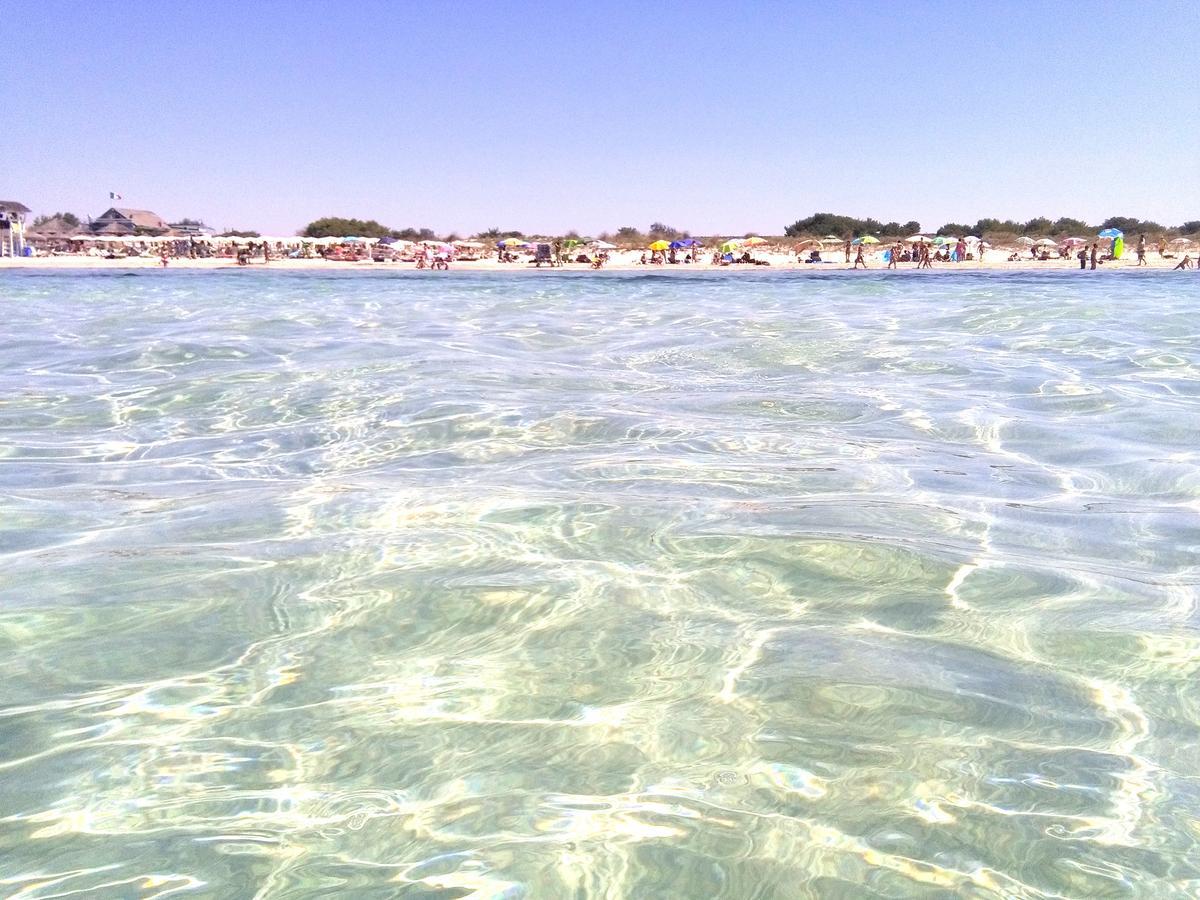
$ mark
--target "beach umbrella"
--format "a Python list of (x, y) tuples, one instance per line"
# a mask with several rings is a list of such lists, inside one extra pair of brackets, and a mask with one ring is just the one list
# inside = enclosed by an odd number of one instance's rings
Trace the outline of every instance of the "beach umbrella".
[(720, 252), (725, 253), (729, 253), (733, 252), (741, 247), (744, 242), (740, 239), (729, 239), (720, 245)]
[(758, 236), (752, 236), (745, 239), (745, 246), (760, 246), (768, 243), (768, 241)]
[(504, 247), (521, 247), (525, 246), (525, 242), (522, 239), (514, 237), (509, 237), (497, 242), (497, 246)]
[(1114, 228), (1108, 228), (1097, 233), (1099, 238), (1114, 239), (1123, 237), (1123, 233), (1121, 230)]
[(873, 236), (867, 235), (856, 239), (851, 243), (860, 244), (878, 244), (879, 240)]
[(838, 241), (843, 239), (836, 235), (831, 234), (825, 236), (824, 240)]
[(1016, 243), (1020, 245), (1028, 247), (1034, 245), (1034, 240), (1027, 236), (1022, 236), (1016, 239)]
[(482, 248), (485, 244), (475, 241), (462, 240), (453, 242), (455, 246), (467, 248)]
[(1193, 242), (1188, 238), (1181, 237), (1171, 240), (1170, 243), (1171, 245), (1180, 246), (1185, 246), (1190, 244)]
[(1053, 240), (1048, 238), (1044, 238), (1035, 242), (1034, 246), (1051, 247), (1055, 247), (1059, 245)]
[(923, 242), (927, 239), (924, 235), (918, 234), (907, 237), (904, 242), (914, 243)]
[(1061, 243), (1065, 246), (1075, 246), (1087, 243), (1087, 240), (1079, 237), (1068, 237)]
[(655, 251), (659, 251), (666, 250), (670, 248), (669, 242), (662, 240), (658, 240), (648, 244), (648, 249)]
[(602, 240), (598, 240), (591, 243), (592, 247), (599, 250), (612, 250), (617, 249), (616, 245)]

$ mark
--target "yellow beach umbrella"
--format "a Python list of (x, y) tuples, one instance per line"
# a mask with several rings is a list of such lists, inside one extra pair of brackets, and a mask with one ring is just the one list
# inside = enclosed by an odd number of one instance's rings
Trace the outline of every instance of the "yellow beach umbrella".
[(745, 239), (744, 244), (748, 246), (760, 246), (768, 243), (767, 240), (757, 236), (753, 236)]
[(668, 241), (664, 240), (658, 240), (649, 244), (648, 248), (654, 251), (660, 251), (669, 249), (670, 245)]
[(873, 236), (867, 235), (859, 238), (857, 242), (863, 244), (878, 244), (879, 240)]

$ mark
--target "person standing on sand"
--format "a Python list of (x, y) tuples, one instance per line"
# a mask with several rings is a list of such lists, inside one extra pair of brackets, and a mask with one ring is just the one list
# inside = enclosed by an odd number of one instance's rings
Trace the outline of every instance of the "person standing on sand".
[(897, 262), (901, 251), (899, 242), (897, 243), (890, 249), (889, 259), (886, 268), (889, 269), (893, 269), (897, 268)]
[(1097, 268), (1098, 248), (1098, 243), (1093, 243), (1090, 253), (1090, 266), (1091, 270), (1095, 270)]
[(1148, 265), (1146, 258), (1146, 238), (1144, 234), (1140, 235), (1136, 250), (1137, 260), (1137, 266), (1144, 266)]
[[(861, 263), (863, 268), (867, 268), (864, 257), (863, 247), (860, 243), (858, 246), (854, 262), (853, 268), (857, 269)], [(847, 250), (847, 258), (849, 258), (849, 254)]]
[[(848, 238), (844, 244), (845, 261), (849, 263), (851, 259), (851, 242)], [(858, 253), (861, 258), (861, 246)]]
[(270, 259), (269, 242), (264, 241), (262, 245), (263, 256), (264, 260), (264, 264), (268, 264)]

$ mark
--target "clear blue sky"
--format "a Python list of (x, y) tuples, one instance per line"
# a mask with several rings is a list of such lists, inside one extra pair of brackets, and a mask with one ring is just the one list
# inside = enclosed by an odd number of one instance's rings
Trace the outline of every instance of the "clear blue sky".
[(937, 226), (947, 221), (1072, 215), (1094, 221), (1119, 213), (1174, 224), (1200, 215), (1200, 2), (994, 2), (625, 4), (216, 2), (0, 2), (0, 28), (9, 57), (18, 61), (0, 100), (0, 124), (21, 162), (5, 161), (0, 194), (43, 212), (102, 213), (110, 190), (169, 218), (200, 216), (211, 224), (289, 234), (321, 215), (346, 215), (467, 234), (493, 225), (535, 232), (599, 231), (660, 221), (698, 233), (780, 232), (785, 224), (820, 210)]

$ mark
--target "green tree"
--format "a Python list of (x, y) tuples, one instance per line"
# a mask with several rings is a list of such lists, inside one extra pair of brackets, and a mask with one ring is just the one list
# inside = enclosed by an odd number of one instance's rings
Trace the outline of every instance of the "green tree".
[(964, 224), (954, 223), (947, 223), (939, 228), (935, 234), (939, 236), (963, 236), (971, 231), (970, 226)]
[(1051, 229), (1054, 234), (1061, 234), (1080, 235), (1091, 230), (1090, 226), (1081, 220), (1067, 217), (1063, 217), (1055, 221)]
[(261, 237), (260, 231), (246, 230), (228, 229), (220, 234), (219, 237), (233, 237), (256, 238)]
[(1125, 233), (1135, 232), (1143, 228), (1143, 223), (1135, 217), (1117, 216), (1106, 218), (1101, 224), (1101, 230), (1111, 228), (1115, 228)]
[(384, 237), (392, 234), (392, 230), (374, 220), (362, 220), (353, 218), (333, 217), (325, 217), (309, 223), (301, 232), (303, 236), (316, 238), (323, 237), (344, 237), (349, 236), (372, 237)]
[(1053, 222), (1047, 218), (1043, 217), (1035, 217), (1026, 222), (1022, 226), (1022, 230), (1024, 234), (1031, 235), (1029, 234), (1043, 235), (1048, 234), (1051, 230), (1053, 226)]
[(1183, 234), (1187, 235), (1200, 233), (1200, 220), (1191, 220), (1183, 223), (1178, 230)]
[(650, 225), (646, 234), (649, 238), (658, 239), (675, 240), (685, 236), (688, 234), (661, 222), (655, 222)]
[(63, 223), (73, 228), (79, 227), (81, 223), (79, 217), (72, 213), (68, 212), (56, 212), (50, 216), (44, 215), (36, 217), (33, 222), (33, 226), (37, 226), (42, 225), (54, 219), (61, 219)]
[(908, 236), (922, 232), (920, 223), (914, 220), (911, 220), (904, 224), (901, 230), (904, 235)]

